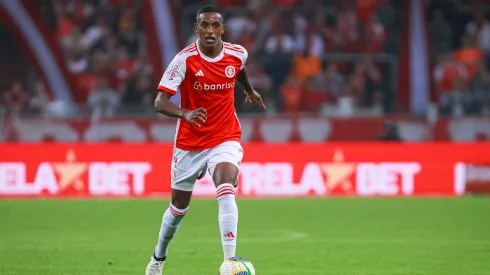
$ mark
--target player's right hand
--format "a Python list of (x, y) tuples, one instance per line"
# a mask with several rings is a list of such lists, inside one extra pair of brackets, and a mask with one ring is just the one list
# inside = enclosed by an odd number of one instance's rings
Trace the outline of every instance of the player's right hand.
[(197, 122), (200, 122), (205, 123), (207, 118), (206, 116), (207, 112), (204, 108), (200, 107), (200, 108), (193, 110), (188, 110), (185, 112), (184, 113), (184, 117), (186, 121), (192, 124), (198, 126), (196, 127), (201, 127), (201, 124)]

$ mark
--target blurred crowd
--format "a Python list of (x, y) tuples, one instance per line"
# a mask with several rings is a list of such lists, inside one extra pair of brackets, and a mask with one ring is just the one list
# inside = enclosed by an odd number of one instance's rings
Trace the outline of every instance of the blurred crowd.
[[(378, 61), (375, 57), (383, 53), (397, 54), (401, 23), (399, 1), (383, 0), (345, 0), (341, 1), (329, 0), (314, 0), (306, 1), (288, 0), (258, 1), (233, 1), (217, 0), (212, 2), (224, 8), (226, 29), (225, 39), (230, 42), (240, 44), (248, 50), (249, 56), (247, 68), (252, 79), (252, 83), (264, 96), (269, 109), (282, 113), (306, 112), (311, 113), (334, 113), (348, 115), (353, 114), (358, 107), (380, 114), (393, 111), (393, 83), (389, 77), (393, 64)], [(194, 22), (195, 13), (200, 6), (211, 1), (183, 0), (180, 6), (183, 16), (181, 22), (188, 45), (197, 39), (190, 22)], [(242, 113), (256, 110), (242, 103), (243, 93), (237, 88), (237, 110)], [(371, 56), (356, 56), (360, 53), (373, 55)]]
[(490, 9), (490, 1), (486, 0), (458, 1), (432, 0), (429, 7), (429, 31), (431, 39), (432, 53), (435, 58), (434, 76), (440, 111), (444, 114), (455, 116), (481, 114), (490, 115), (490, 23), (489, 19)]
[[(196, 10), (204, 4), (213, 4), (221, 6), (225, 13), (226, 30), (224, 40), (242, 45), (249, 51), (248, 70), (253, 86), (263, 95), (270, 113), (293, 113), (302, 112), (322, 114), (352, 115), (362, 110), (371, 114), (387, 114), (395, 111), (396, 83), (395, 64), (389, 60), (397, 57), (402, 30), (402, 1), (389, 0), (175, 0), (174, 4), (180, 20), (180, 30), (185, 41), (179, 41), (182, 47), (195, 41), (194, 23)], [(60, 45), (69, 70), (76, 78), (76, 99), (96, 118), (123, 113), (154, 113), (152, 107), (157, 85), (152, 77), (153, 69), (148, 57), (141, 0), (34, 0), (38, 6)], [(432, 53), (435, 57), (434, 76), (441, 112), (450, 115), (490, 113), (490, 25), (487, 14), (473, 2), (488, 2), (488, 0), (432, 0), (429, 5), (428, 24), (431, 41)], [(28, 110), (33, 113), (43, 112), (49, 101), (43, 82), (37, 79), (29, 92), (21, 82), (15, 82), (3, 96), (3, 101), (9, 110)], [(243, 103), (244, 95), (237, 84), (236, 93), (236, 108), (239, 113), (250, 113), (258, 110)], [(461, 12), (459, 6), (471, 3), (469, 11)]]

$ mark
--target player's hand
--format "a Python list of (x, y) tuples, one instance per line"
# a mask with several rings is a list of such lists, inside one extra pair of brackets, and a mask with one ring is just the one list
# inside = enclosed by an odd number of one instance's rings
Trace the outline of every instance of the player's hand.
[(200, 107), (200, 108), (193, 110), (188, 110), (184, 112), (184, 117), (186, 121), (198, 127), (201, 127), (201, 124), (198, 122), (205, 123), (207, 118), (206, 116), (207, 112), (204, 108)]
[(252, 92), (246, 92), (246, 97), (245, 102), (248, 103), (253, 103), (251, 104), (257, 105), (263, 108), (264, 109), (266, 109), (266, 107), (264, 103), (260, 94), (254, 90), (250, 91)]

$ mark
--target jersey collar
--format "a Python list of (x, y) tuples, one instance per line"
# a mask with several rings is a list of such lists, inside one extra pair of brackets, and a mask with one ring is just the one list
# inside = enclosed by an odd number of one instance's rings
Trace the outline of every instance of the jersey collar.
[(211, 58), (202, 53), (199, 46), (199, 39), (197, 39), (196, 44), (197, 50), (200, 56), (204, 59), (209, 62), (215, 62), (219, 61), (223, 58), (225, 49), (224, 44), (222, 41), (223, 48), (222, 46), (222, 50), (219, 55), (214, 58)]

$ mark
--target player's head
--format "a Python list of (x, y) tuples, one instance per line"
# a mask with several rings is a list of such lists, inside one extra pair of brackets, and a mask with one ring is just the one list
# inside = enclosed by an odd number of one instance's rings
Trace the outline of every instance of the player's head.
[(222, 11), (218, 7), (214, 6), (204, 6), (199, 9), (196, 15), (196, 22), (195, 29), (199, 36), (200, 41), (204, 47), (211, 48), (215, 47), (221, 43), (221, 37), (224, 32), (224, 20)]

